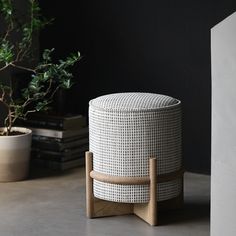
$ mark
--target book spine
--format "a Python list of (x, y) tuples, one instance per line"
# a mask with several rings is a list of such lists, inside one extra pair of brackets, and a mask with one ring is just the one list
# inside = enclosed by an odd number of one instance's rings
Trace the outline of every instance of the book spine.
[(30, 127), (34, 127), (53, 129), (58, 129), (63, 130), (64, 128), (63, 122), (62, 121), (54, 122), (50, 121), (36, 120), (28, 120), (23, 123), (26, 126)]
[(85, 117), (81, 117), (75, 120), (70, 120), (48, 118), (46, 116), (45, 119), (34, 119), (34, 118), (23, 121), (22, 120), (22, 125), (29, 127), (39, 128), (54, 129), (63, 130), (76, 128), (76, 129), (85, 127), (86, 125), (86, 119)]
[(62, 162), (66, 161), (83, 157), (85, 155), (85, 151), (88, 150), (88, 146), (86, 145), (87, 146), (83, 146), (74, 152), (74, 153), (69, 150), (68, 154), (67, 152), (53, 152), (41, 151), (36, 149), (32, 149), (31, 154), (32, 159), (36, 159), (51, 160), (55, 161)]
[(49, 129), (37, 128), (31, 127), (33, 137), (34, 136), (43, 136), (51, 138), (67, 139), (72, 138), (79, 137), (83, 137), (87, 135), (88, 135), (88, 128), (86, 127), (76, 130), (59, 130)]
[(63, 149), (62, 147), (62, 143), (58, 142), (51, 142), (51, 143), (49, 142), (37, 141), (33, 139), (32, 140), (32, 148), (40, 149), (45, 150), (60, 151), (64, 150)]
[(73, 142), (79, 139), (88, 138), (88, 133), (85, 133), (87, 134), (76, 136), (75, 136), (67, 138), (58, 138), (43, 136), (36, 135), (32, 135), (32, 139), (33, 141), (46, 142), (51, 142), (66, 143)]
[(32, 142), (32, 147), (37, 149), (53, 151), (58, 152), (65, 151), (63, 150), (69, 149), (78, 148), (83, 145), (88, 144), (88, 138), (78, 138), (78, 139), (68, 142), (59, 142), (56, 140), (45, 141), (41, 140), (42, 141), (35, 139), (37, 140), (33, 139)]

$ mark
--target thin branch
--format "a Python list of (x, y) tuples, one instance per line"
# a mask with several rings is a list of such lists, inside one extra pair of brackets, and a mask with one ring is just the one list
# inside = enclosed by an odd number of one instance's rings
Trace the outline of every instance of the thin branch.
[(52, 79), (50, 79), (48, 88), (47, 89), (45, 93), (45, 96), (50, 92), (52, 83)]
[(6, 69), (6, 68), (10, 66), (10, 64), (6, 64), (6, 65), (0, 68), (0, 71), (2, 71)]
[(35, 109), (33, 110), (28, 110), (24, 115), (25, 118), (29, 113), (33, 113), (38, 111)]
[(17, 62), (16, 60), (7, 64), (1, 68), (0, 67), (0, 71), (2, 71), (9, 67), (10, 66), (20, 69), (28, 71), (35, 73), (36, 73), (36, 70), (34, 69), (28, 68), (23, 66), (17, 65), (14, 63)]
[(5, 34), (2, 40), (5, 41), (7, 39), (14, 27), (13, 28), (14, 25), (12, 19), (10, 23), (8, 26)]
[(0, 99), (0, 103), (2, 103), (7, 109), (9, 112), (9, 106), (4, 100)]
[[(40, 67), (40, 69), (50, 66), (54, 65), (52, 64), (54, 63), (44, 63), (46, 64), (41, 64)], [(36, 70), (37, 72), (37, 69)]]
[[(33, 27), (33, 20), (35, 16), (34, 15), (34, 11), (33, 6), (34, 8), (34, 2), (36, 1), (32, 0), (31, 1), (31, 7), (30, 22), (30, 34), (28, 36), (28, 40), (27, 38), (28, 43), (27, 48), (25, 48), (24, 52), (23, 50), (20, 50), (18, 54), (17, 55), (17, 59), (20, 61), (22, 61), (27, 54), (29, 52), (32, 45), (32, 41)], [(23, 54), (20, 56), (21, 52)], [(22, 52), (23, 51), (23, 53)]]
[(1, 87), (0, 87), (2, 95), (1, 93), (1, 96), (0, 100), (4, 100), (5, 94), (5, 90)]
[(13, 67), (24, 70), (29, 71), (35, 73), (37, 72), (33, 69), (26, 67), (14, 64), (12, 61), (11, 63), (8, 64), (11, 65)]
[(32, 103), (33, 98), (28, 97), (26, 101), (22, 104), (22, 107), (26, 107), (29, 103), (30, 104), (31, 101)]
[(53, 93), (51, 95), (48, 100), (51, 100), (54, 96), (56, 92), (57, 92), (60, 87), (58, 86), (57, 86)]
[(4, 101), (5, 95), (5, 89), (1, 89), (2, 91), (2, 93), (1, 100)]
[(20, 54), (22, 53), (23, 48), (21, 48), (17, 53), (15, 61), (17, 62), (21, 60), (18, 59), (20, 58)]
[(18, 116), (15, 116), (13, 112), (12, 118), (13, 116), (14, 118), (12, 120), (12, 124), (14, 124), (16, 120), (17, 118), (18, 120)]
[(12, 125), (11, 113), (10, 106), (5, 102), (1, 99), (0, 98), (0, 103), (1, 103), (6, 107), (7, 111), (7, 115), (4, 121), (5, 127), (7, 128), (7, 132), (6, 134), (8, 135)]
[(21, 57), (17, 60), (22, 61), (29, 51), (29, 48), (30, 50), (32, 43), (32, 41), (31, 38), (28, 44), (27, 49), (25, 49), (25, 50), (21, 56)]

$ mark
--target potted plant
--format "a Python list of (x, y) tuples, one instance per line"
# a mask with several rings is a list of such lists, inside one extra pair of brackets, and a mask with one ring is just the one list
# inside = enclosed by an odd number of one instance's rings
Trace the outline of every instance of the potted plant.
[[(60, 89), (69, 89), (72, 85), (72, 80), (73, 76), (69, 69), (80, 60), (80, 54), (78, 53), (68, 56), (65, 60), (60, 60), (56, 63), (53, 62), (51, 56), (54, 49), (45, 49), (42, 54), (42, 60), (33, 67), (25, 66), (25, 62), (29, 60), (32, 56), (32, 44), (35, 33), (36, 33), (47, 24), (40, 14), (40, 9), (36, 0), (28, 0), (29, 12), (24, 22), (17, 18), (14, 6), (11, 0), (0, 0), (0, 14), (1, 18), (4, 22), (5, 29), (0, 38), (0, 72), (13, 69), (23, 70), (31, 73), (31, 78), (28, 84), (21, 91), (20, 97), (15, 97), (13, 87), (11, 81), (6, 85), (0, 80), (0, 105), (6, 112), (4, 127), (0, 128), (0, 182), (5, 182), (22, 180), (27, 177), (29, 164), (31, 141), (31, 130), (19, 127), (14, 127), (16, 119), (25, 119), (29, 113), (45, 110), (47, 110), (56, 92)], [(13, 38), (17, 34), (18, 41)]]

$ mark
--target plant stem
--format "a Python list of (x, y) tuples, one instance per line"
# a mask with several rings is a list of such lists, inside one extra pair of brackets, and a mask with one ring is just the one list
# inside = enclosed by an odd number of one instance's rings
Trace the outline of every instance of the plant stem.
[(22, 66), (17, 65), (13, 63), (9, 63), (9, 65), (11, 65), (13, 67), (24, 70), (29, 71), (35, 73), (37, 72), (33, 69)]
[(11, 131), (12, 125), (12, 121), (11, 110), (9, 110), (8, 117), (8, 122), (7, 131), (7, 135), (9, 135)]
[(8, 67), (9, 67), (10, 64), (6, 64), (6, 65), (0, 68), (0, 71), (2, 71)]
[(2, 71), (9, 67), (9, 66), (13, 66), (12, 67), (28, 71), (35, 73), (36, 73), (36, 70), (22, 66), (14, 64), (14, 62), (11, 62), (7, 64), (6, 65), (0, 68), (0, 71)]
[(12, 119), (10, 106), (5, 102), (1, 99), (0, 98), (0, 103), (2, 103), (5, 107), (7, 110), (7, 115), (4, 122), (5, 124), (6, 129), (7, 127), (6, 135), (9, 135), (10, 132), (12, 127)]

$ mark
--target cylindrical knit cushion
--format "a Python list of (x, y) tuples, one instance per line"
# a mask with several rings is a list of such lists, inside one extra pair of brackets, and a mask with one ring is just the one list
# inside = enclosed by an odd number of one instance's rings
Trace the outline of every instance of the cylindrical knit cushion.
[[(179, 100), (167, 96), (149, 93), (118, 93), (99, 97), (90, 101), (89, 106), (89, 125), (90, 151), (93, 152), (93, 169), (98, 172), (114, 176), (123, 176), (140, 177), (149, 175), (149, 157), (156, 157), (158, 161), (158, 175), (170, 173), (178, 170), (182, 167), (181, 148), (181, 105)], [(136, 203), (144, 203), (149, 201), (149, 185), (123, 185), (106, 183), (94, 180), (94, 196), (101, 199), (117, 202)], [(158, 184), (158, 201), (168, 200), (179, 195), (182, 189), (182, 183), (181, 179), (178, 179)]]

